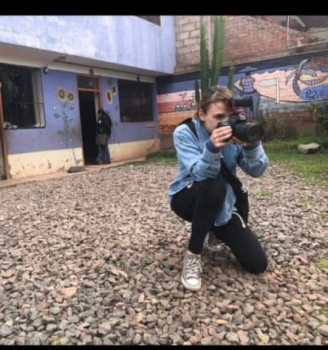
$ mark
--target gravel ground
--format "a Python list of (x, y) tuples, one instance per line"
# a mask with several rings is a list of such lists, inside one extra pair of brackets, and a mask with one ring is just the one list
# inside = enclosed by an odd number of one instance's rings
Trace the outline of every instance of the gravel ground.
[(184, 251), (187, 244), (190, 224), (182, 221), (169, 210), (165, 190), (176, 174), (178, 167), (160, 164), (144, 166), (131, 165), (75, 176), (1, 189), (0, 236), (1, 257), (0, 294), (0, 344), (100, 344), (328, 344), (328, 325), (322, 310), (328, 303), (327, 269), (318, 268), (315, 264), (327, 254), (328, 220), (323, 214), (327, 212), (328, 189), (308, 185), (279, 165), (271, 165), (261, 179), (253, 179), (239, 174), (250, 191), (250, 224), (258, 235), (266, 250), (270, 261), (267, 272), (257, 276), (244, 272), (226, 247), (219, 253), (213, 254), (206, 251), (202, 255), (204, 269), (202, 290), (196, 293), (185, 290), (179, 282)]

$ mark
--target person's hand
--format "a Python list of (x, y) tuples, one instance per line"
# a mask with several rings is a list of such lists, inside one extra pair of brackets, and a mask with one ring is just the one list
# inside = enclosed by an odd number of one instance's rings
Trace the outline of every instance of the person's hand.
[[(214, 146), (219, 148), (227, 145), (232, 142), (231, 141), (230, 139), (232, 135), (232, 128), (229, 126), (223, 126), (225, 127), (216, 128), (212, 133), (210, 138)], [(229, 141), (226, 140), (229, 139)]]
[(234, 143), (240, 144), (245, 147), (245, 146), (249, 146), (253, 143), (246, 142), (239, 139), (235, 137), (233, 137), (232, 140)]

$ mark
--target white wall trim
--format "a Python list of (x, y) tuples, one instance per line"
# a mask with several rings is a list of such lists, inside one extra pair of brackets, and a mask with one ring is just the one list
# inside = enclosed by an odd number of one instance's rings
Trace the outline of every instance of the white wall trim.
[(156, 83), (156, 77), (146, 76), (138, 73), (122, 72), (109, 69), (95, 68), (91, 65), (90, 68), (73, 64), (57, 63), (58, 62), (47, 63), (41, 59), (39, 60), (34, 60), (28, 59), (21, 57), (17, 57), (0, 55), (0, 63), (38, 68), (42, 68), (46, 66), (51, 70), (51, 69), (55, 70), (81, 74), (90, 74), (90, 69), (93, 68), (95, 75), (120, 79), (130, 80), (133, 81), (137, 81), (137, 76), (139, 76), (141, 82)]

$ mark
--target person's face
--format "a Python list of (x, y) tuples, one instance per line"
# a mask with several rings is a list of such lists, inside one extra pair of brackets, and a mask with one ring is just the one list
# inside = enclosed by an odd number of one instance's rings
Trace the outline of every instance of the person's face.
[(215, 102), (210, 104), (206, 114), (204, 112), (201, 108), (199, 112), (199, 117), (200, 119), (209, 133), (211, 135), (215, 128), (216, 129), (218, 123), (223, 121), (228, 120), (229, 116), (228, 112), (227, 103), (222, 101), (218, 102)]

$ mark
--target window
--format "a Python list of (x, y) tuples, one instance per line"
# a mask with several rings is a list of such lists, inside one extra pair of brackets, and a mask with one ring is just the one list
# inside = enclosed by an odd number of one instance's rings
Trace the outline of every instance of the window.
[(152, 87), (150, 83), (137, 82), (124, 80), (119, 80), (118, 82), (119, 98), (121, 118), (121, 122), (134, 122), (153, 121), (152, 93)]
[(160, 16), (148, 16), (144, 15), (146, 16), (136, 16), (138, 17), (153, 23), (159, 25), (160, 27)]
[(87, 76), (79, 75), (78, 78), (78, 88), (81, 89), (90, 89), (99, 90), (99, 80), (100, 79)]
[(40, 73), (38, 69), (29, 68), (0, 64), (0, 80), (2, 87), (1, 91), (2, 93), (3, 111), (4, 117), (4, 128), (37, 128), (45, 126), (41, 84)]

